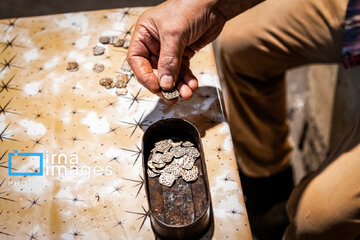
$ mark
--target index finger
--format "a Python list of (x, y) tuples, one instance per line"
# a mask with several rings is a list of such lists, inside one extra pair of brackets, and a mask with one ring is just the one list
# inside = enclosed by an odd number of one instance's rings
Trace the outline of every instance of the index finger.
[(158, 82), (157, 77), (154, 73), (151, 65), (149, 59), (150, 54), (149, 50), (143, 42), (143, 38), (140, 32), (136, 30), (132, 39), (129, 47), (127, 56), (127, 60), (131, 67), (137, 79), (142, 85), (148, 89), (153, 93), (156, 93), (160, 91), (160, 86)]

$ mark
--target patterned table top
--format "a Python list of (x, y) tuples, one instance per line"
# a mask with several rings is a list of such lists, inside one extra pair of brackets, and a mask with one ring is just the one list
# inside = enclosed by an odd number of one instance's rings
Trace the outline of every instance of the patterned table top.
[[(163, 118), (174, 117), (186, 119), (193, 123), (200, 131), (204, 148), (214, 213), (214, 229), (208, 232), (206, 238), (219, 239), (252, 239), (244, 204), (230, 132), (221, 107), (220, 88), (211, 46), (207, 46), (192, 59), (192, 68), (199, 81), (200, 88), (190, 102), (181, 100), (177, 105), (169, 106), (141, 86), (132, 75), (128, 85), (126, 95), (118, 96), (115, 89), (107, 89), (99, 85), (99, 78), (117, 76), (125, 61), (126, 49), (104, 44), (105, 54), (94, 57), (92, 49), (98, 43), (100, 35), (117, 35), (123, 38), (130, 38), (136, 19), (145, 8), (131, 8), (75, 13), (16, 19), (0, 20), (0, 239), (155, 239), (148, 216), (141, 162), (141, 141), (144, 131), (151, 124)], [(80, 69), (74, 73), (66, 70), (67, 62), (76, 61)], [(94, 64), (104, 64), (105, 70), (99, 74), (93, 71)], [(40, 156), (24, 156), (20, 153), (39, 153), (43, 157), (41, 166)], [(43, 176), (11, 176), (23, 172)], [(11, 157), (11, 167), (9, 175), (9, 157)]]

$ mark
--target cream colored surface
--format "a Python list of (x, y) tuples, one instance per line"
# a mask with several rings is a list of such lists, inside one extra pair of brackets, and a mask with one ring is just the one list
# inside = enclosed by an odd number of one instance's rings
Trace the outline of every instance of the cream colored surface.
[[(92, 49), (98, 42), (99, 37), (104, 34), (113, 34), (130, 37), (125, 33), (131, 30), (143, 8), (132, 8), (57, 15), (5, 20), (0, 20), (0, 137), (0, 198), (0, 239), (154, 239), (147, 212), (148, 208), (143, 183), (140, 149), (142, 136), (148, 125), (162, 118), (175, 117), (187, 119), (196, 125), (202, 136), (211, 191), (215, 227), (213, 232), (206, 235), (215, 239), (251, 239), (229, 128), (224, 117), (219, 100), (220, 86), (210, 45), (199, 52), (192, 62), (192, 69), (200, 81), (200, 87), (191, 101), (180, 101), (177, 105), (168, 106), (137, 83), (133, 76), (129, 83), (127, 96), (117, 96), (114, 89), (108, 90), (99, 85), (99, 78), (117, 75), (125, 59), (126, 49), (105, 45), (105, 55), (93, 56)], [(36, 152), (44, 154), (44, 176), (8, 176), (8, 153), (19, 152)], [(51, 167), (51, 155), (61, 153), (67, 157), (69, 162), (59, 164), (68, 170), (91, 168), (91, 175), (71, 176), (45, 174), (46, 167)], [(39, 172), (39, 160), (30, 158), (12, 158), (12, 172)], [(71, 61), (79, 62), (79, 72), (66, 72), (66, 64)], [(95, 73), (92, 69), (95, 63), (106, 65), (103, 73)], [(79, 159), (70, 161), (76, 154)], [(50, 163), (45, 162), (47, 156)]]

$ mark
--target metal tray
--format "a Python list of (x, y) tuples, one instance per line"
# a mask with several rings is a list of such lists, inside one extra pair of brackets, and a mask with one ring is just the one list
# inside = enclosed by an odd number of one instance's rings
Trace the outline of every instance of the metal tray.
[[(158, 121), (150, 126), (144, 134), (142, 144), (143, 168), (145, 179), (145, 186), (147, 199), (149, 207), (149, 212), (152, 228), (158, 236), (163, 239), (196, 239), (200, 237), (205, 233), (209, 226), (211, 201), (204, 154), (200, 136), (198, 131), (195, 126), (185, 120), (173, 118)], [(199, 170), (199, 176), (197, 180), (191, 183), (185, 182), (181, 177), (169, 188), (160, 184), (157, 177), (153, 178), (148, 177), (147, 172), (147, 162), (151, 154), (150, 150), (154, 147), (154, 143), (164, 139), (171, 139), (175, 141), (189, 141), (193, 142), (200, 152), (200, 157), (195, 163)]]

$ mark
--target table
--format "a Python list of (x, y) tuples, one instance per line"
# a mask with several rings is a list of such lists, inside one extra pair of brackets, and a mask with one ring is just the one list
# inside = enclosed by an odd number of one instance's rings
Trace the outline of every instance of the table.
[[(141, 141), (144, 131), (152, 123), (164, 118), (175, 117), (186, 119), (194, 124), (200, 131), (206, 159), (214, 217), (214, 228), (206, 234), (205, 239), (252, 239), (243, 199), (229, 127), (222, 108), (220, 87), (211, 46), (207, 46), (196, 55), (190, 64), (199, 81), (200, 87), (191, 101), (180, 100), (178, 104), (169, 106), (138, 84), (133, 75), (129, 81), (126, 95), (118, 96), (115, 89), (107, 89), (99, 85), (99, 80), (104, 77), (112, 77), (117, 75), (125, 61), (126, 49), (104, 44), (105, 54), (94, 57), (92, 50), (102, 35), (116, 35), (126, 38), (130, 38), (136, 19), (146, 8), (132, 8), (95, 11), (15, 19), (0, 20), (0, 172), (0, 239), (155, 239), (148, 216), (141, 162)], [(76, 61), (80, 69), (74, 73), (66, 70), (67, 62)], [(102, 64), (106, 67), (102, 73), (93, 72), (94, 64)], [(22, 156), (22, 153), (40, 153), (44, 159), (41, 167), (39, 156)], [(11, 176), (20, 172), (43, 176)], [(9, 152), (11, 156), (11, 172), (9, 176)]]

